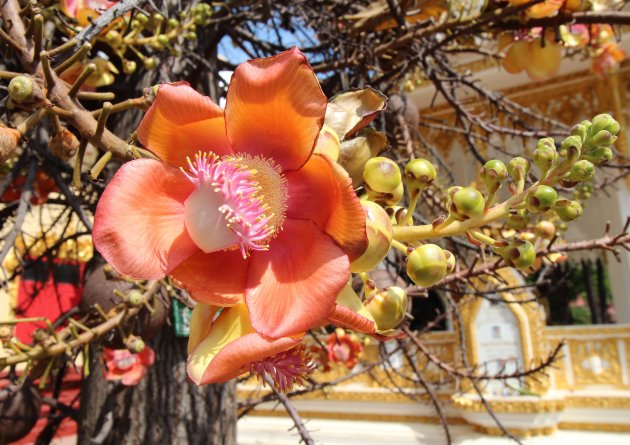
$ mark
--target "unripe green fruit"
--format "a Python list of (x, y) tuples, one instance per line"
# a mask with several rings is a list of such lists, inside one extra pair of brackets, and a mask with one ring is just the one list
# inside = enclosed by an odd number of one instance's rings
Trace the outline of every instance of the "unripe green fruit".
[(404, 171), (404, 181), (410, 196), (414, 197), (421, 191), (432, 183), (435, 179), (437, 175), (436, 169), (432, 163), (425, 159), (413, 159), (406, 164)]
[(408, 298), (406, 292), (401, 288), (396, 286), (392, 286), (384, 289), (377, 290), (370, 294), (369, 299), (365, 306), (372, 316), (375, 322), (378, 331), (384, 331), (394, 329), (402, 322), (405, 316), (408, 302)]
[(519, 181), (526, 178), (530, 168), (530, 164), (529, 161), (521, 157), (514, 157), (508, 164), (507, 168), (509, 176), (515, 181)]
[(518, 210), (510, 212), (507, 217), (506, 222), (507, 226), (515, 230), (520, 230), (526, 227), (529, 223), (531, 219), (530, 212), (526, 209), (518, 209)]
[(170, 28), (175, 28), (180, 25), (178, 20), (174, 18), (170, 18), (167, 23)]
[(520, 239), (515, 239), (510, 241), (507, 246), (496, 247), (492, 249), (502, 257), (509, 266), (521, 269), (529, 267), (533, 264), (536, 258), (536, 253), (532, 244), (528, 241)]
[(366, 213), (366, 230), (368, 241), (368, 246), (365, 252), (358, 258), (350, 264), (350, 271), (354, 273), (366, 272), (376, 267), (386, 256), (390, 248), (393, 236), (393, 229), (388, 215), (384, 209), (379, 205), (373, 202), (367, 201), (360, 201)]
[(424, 287), (430, 286), (442, 280), (446, 275), (449, 267), (447, 257), (443, 250), (438, 246), (434, 244), (426, 244), (418, 247), (408, 256), (406, 270), (409, 277), (415, 284)]
[(591, 135), (595, 135), (604, 129), (614, 136), (618, 133), (620, 129), (620, 125), (611, 115), (607, 114), (599, 114), (592, 119), (591, 127), (589, 132)]
[(482, 170), (481, 175), (487, 190), (490, 192), (494, 192), (500, 188), (502, 181), (506, 179), (508, 174), (507, 168), (503, 162), (499, 160), (488, 160), (485, 164)]
[(363, 177), (366, 184), (371, 190), (380, 193), (393, 193), (402, 183), (401, 173), (399, 167), (393, 160), (383, 157), (375, 157), (368, 160), (364, 168)]
[(472, 187), (464, 187), (454, 193), (449, 211), (451, 215), (456, 219), (461, 221), (481, 215), (483, 213), (485, 205), (485, 200), (481, 192)]
[(557, 192), (551, 187), (544, 185), (539, 185), (536, 189), (529, 192), (526, 197), (526, 204), (528, 209), (532, 212), (543, 212), (547, 211), (553, 207), (557, 199)]
[(580, 217), (583, 213), (583, 209), (581, 205), (578, 201), (570, 201), (569, 203), (563, 206), (557, 206), (553, 209), (563, 222), (570, 222)]
[(34, 93), (35, 87), (34, 82), (29, 76), (20, 75), (15, 77), (9, 82), (8, 89), (9, 95), (14, 102), (20, 103), (27, 102), (31, 101), (34, 97)]
[(592, 162), (584, 159), (575, 163), (572, 167), (570, 171), (566, 176), (566, 179), (580, 182), (584, 182), (590, 180), (594, 176), (595, 172), (595, 167)]

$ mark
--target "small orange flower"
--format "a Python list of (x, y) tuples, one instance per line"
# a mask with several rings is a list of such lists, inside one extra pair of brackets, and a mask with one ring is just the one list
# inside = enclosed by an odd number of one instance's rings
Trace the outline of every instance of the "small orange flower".
[(86, 26), (90, 24), (89, 18), (96, 19), (101, 13), (117, 4), (117, 2), (105, 0), (60, 0), (60, 9), (64, 14), (77, 20), (80, 26)]
[(228, 91), (225, 111), (183, 83), (162, 85), (138, 130), (138, 138), (163, 161), (143, 159), (128, 162), (117, 172), (100, 199), (95, 216), (93, 236), (95, 247), (118, 272), (136, 279), (155, 279), (169, 275), (201, 303), (231, 307), (245, 300), (253, 329), (271, 340), (290, 337), (325, 322), (349, 276), (349, 262), (361, 255), (366, 246), (365, 216), (347, 173), (327, 156), (312, 151), (323, 124), (327, 102), (316, 77), (302, 53), (295, 48), (270, 58), (254, 60), (241, 64), (234, 73)]
[(343, 329), (337, 328), (334, 332), (329, 335), (326, 345), (327, 353), (329, 361), (340, 364), (351, 370), (358, 362), (359, 357), (363, 350), (363, 344), (356, 336), (348, 335)]

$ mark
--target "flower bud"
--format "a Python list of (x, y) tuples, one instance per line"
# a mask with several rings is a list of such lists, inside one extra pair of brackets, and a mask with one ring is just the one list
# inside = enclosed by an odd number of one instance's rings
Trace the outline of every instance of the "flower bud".
[(123, 42), (123, 39), (119, 32), (118, 32), (114, 30), (110, 30), (105, 34), (105, 39), (109, 44), (113, 48), (117, 48), (121, 46)]
[(595, 135), (603, 130), (608, 131), (613, 137), (618, 133), (620, 129), (620, 125), (611, 115), (607, 114), (599, 114), (592, 119), (589, 134), (591, 135)]
[(612, 148), (602, 145), (589, 150), (582, 155), (582, 159), (587, 160), (593, 163), (594, 165), (599, 166), (604, 164), (611, 160), (613, 156)]
[(145, 347), (145, 343), (144, 342), (141, 338), (131, 335), (125, 341), (125, 345), (129, 351), (135, 354), (139, 353), (143, 351)]
[(529, 223), (531, 219), (530, 212), (526, 209), (520, 209), (516, 210), (512, 209), (506, 218), (506, 222), (507, 226), (515, 230), (520, 230), (526, 227)]
[(137, 67), (137, 63), (134, 61), (128, 60), (124, 60), (123, 63), (123, 71), (127, 74), (132, 74), (136, 71)]
[(341, 143), (339, 137), (334, 129), (328, 125), (324, 124), (318, 135), (314, 150), (314, 153), (325, 154), (335, 161), (337, 161), (339, 157)]
[(556, 231), (556, 227), (554, 223), (544, 220), (539, 222), (536, 226), (535, 231), (538, 236), (543, 239), (552, 239), (555, 235)]
[(376, 157), (369, 160), (368, 161), (365, 166), (363, 176), (366, 185), (373, 191), (377, 193), (393, 193), (402, 182), (400, 170), (398, 166), (393, 160), (383, 157)]
[[(407, 212), (407, 208), (400, 206), (392, 206), (385, 209), (390, 218), (392, 225), (396, 225), (400, 224)], [(412, 225), (414, 221), (410, 220), (407, 223), (407, 225)]]
[(567, 175), (565, 179), (572, 181), (583, 182), (590, 180), (594, 175), (595, 171), (595, 167), (592, 162), (584, 159), (575, 163)]
[(368, 246), (365, 252), (350, 265), (350, 271), (355, 273), (364, 272), (371, 270), (379, 264), (386, 256), (390, 248), (393, 235), (393, 229), (389, 217), (383, 208), (377, 204), (369, 201), (362, 201), (361, 204), (365, 210), (366, 218), (366, 230), (368, 241)]
[(450, 213), (456, 220), (463, 221), (480, 215), (483, 213), (485, 205), (485, 200), (482, 194), (473, 187), (465, 187), (458, 190), (453, 194), (451, 204), (449, 208)]
[(404, 171), (404, 181), (410, 197), (414, 197), (432, 183), (435, 179), (437, 175), (436, 169), (432, 163), (425, 159), (413, 159), (406, 164)]
[(165, 46), (169, 44), (169, 40), (168, 36), (164, 34), (161, 34), (157, 36), (157, 42), (161, 45)]
[(448, 267), (449, 267), (447, 257), (444, 251), (438, 246), (434, 244), (426, 244), (415, 248), (408, 257), (406, 269), (408, 277), (416, 284), (423, 287), (428, 287), (440, 281), (446, 276)]
[(51, 152), (54, 156), (64, 160), (68, 159), (75, 155), (78, 150), (80, 143), (76, 136), (70, 131), (64, 128), (60, 132), (53, 134), (50, 139), (48, 144)]
[(528, 209), (532, 212), (543, 212), (547, 211), (553, 207), (557, 199), (557, 192), (551, 187), (544, 185), (540, 185), (535, 189), (529, 192), (526, 197), (526, 204)]
[(0, 164), (4, 163), (15, 155), (21, 135), (21, 133), (17, 130), (4, 126), (0, 124)]
[(515, 182), (523, 180), (526, 178), (530, 168), (530, 164), (529, 161), (521, 157), (514, 157), (508, 164), (507, 169), (510, 176)]
[(143, 304), (144, 300), (142, 292), (136, 289), (132, 289), (127, 295), (127, 300), (128, 304), (132, 307), (137, 307)]
[(377, 330), (384, 331), (395, 329), (403, 320), (405, 316), (408, 302), (408, 298), (406, 292), (401, 288), (396, 286), (392, 286), (384, 289), (374, 291), (370, 294), (369, 299), (365, 306), (372, 316), (376, 324)]
[(26, 103), (39, 102), (44, 99), (44, 94), (41, 88), (35, 80), (31, 76), (23, 75), (18, 75), (9, 81), (8, 89), (9, 95), (12, 101), (21, 104)]
[(564, 139), (561, 143), (559, 151), (559, 155), (570, 160), (576, 159), (578, 158), (583, 144), (580, 136), (572, 135)]
[(157, 62), (155, 58), (151, 57), (148, 57), (144, 59), (144, 66), (147, 70), (151, 70), (156, 68), (157, 64)]
[(579, 124), (575, 125), (571, 130), (571, 135), (579, 136), (583, 144), (586, 140), (588, 135), (588, 132), (591, 126), (591, 122), (587, 120), (586, 120), (584, 121), (583, 121)]
[(498, 160), (491, 160), (486, 162), (481, 172), (481, 175), (487, 190), (490, 192), (496, 192), (500, 188), (502, 181), (506, 179), (508, 174), (507, 169), (505, 165), (502, 161)]
[(141, 14), (136, 14), (135, 19), (141, 24), (145, 24), (149, 21), (149, 17), (147, 15), (140, 13)]
[(544, 174), (554, 165), (557, 159), (557, 152), (552, 138), (544, 138), (540, 139), (535, 150), (533, 154), (533, 159), (535, 164)]
[(601, 130), (588, 139), (589, 147), (593, 147), (601, 145), (608, 146), (612, 145), (616, 140), (618, 138), (606, 130)]
[(577, 201), (569, 201), (563, 205), (559, 205), (553, 208), (560, 219), (565, 222), (570, 222), (578, 218), (582, 215), (583, 211), (581, 204)]
[(521, 269), (527, 268), (533, 264), (536, 258), (536, 252), (531, 242), (520, 239), (514, 239), (506, 245), (493, 248), (494, 252), (501, 256), (509, 266)]
[(452, 273), (455, 269), (456, 265), (456, 258), (451, 252), (447, 250), (443, 250), (445, 255), (446, 255), (447, 265), (447, 274), (448, 274)]

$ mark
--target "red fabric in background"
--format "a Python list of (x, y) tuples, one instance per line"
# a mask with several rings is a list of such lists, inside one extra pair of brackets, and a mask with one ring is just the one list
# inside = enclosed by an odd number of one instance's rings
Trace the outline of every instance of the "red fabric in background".
[[(18, 282), (18, 289), (17, 304), (15, 308), (15, 318), (45, 317), (52, 322), (65, 312), (78, 305), (80, 301), (83, 289), (83, 275), (86, 263), (56, 259), (51, 260), (43, 258), (25, 270), (23, 274), (17, 278)], [(32, 334), (37, 328), (45, 327), (45, 322), (26, 322), (16, 324), (16, 337), (22, 342), (28, 344), (32, 343)], [(30, 260), (25, 258), (26, 263)]]
[[(18, 282), (18, 289), (17, 302), (14, 312), (16, 318), (44, 317), (54, 322), (60, 315), (78, 305), (82, 297), (85, 263), (81, 262), (46, 258), (41, 258), (24, 270), (22, 274), (16, 278)], [(70, 367), (66, 373), (58, 400), (62, 403), (77, 409), (79, 405), (79, 394), (81, 378), (80, 372)], [(42, 405), (39, 421), (28, 435), (15, 443), (21, 445), (29, 445), (34, 443), (47, 422), (47, 417), (50, 411), (48, 406)], [(42, 328), (46, 326), (44, 322), (25, 322), (16, 324), (16, 337), (22, 342), (29, 344), (33, 341), (32, 335), (37, 328)], [(77, 431), (76, 421), (66, 417), (61, 423), (55, 435), (57, 438), (75, 435)], [(52, 397), (51, 391), (45, 390), (41, 392), (43, 397)], [(23, 262), (28, 263), (34, 261), (30, 258), (26, 257)], [(9, 381), (0, 380), (0, 385)]]

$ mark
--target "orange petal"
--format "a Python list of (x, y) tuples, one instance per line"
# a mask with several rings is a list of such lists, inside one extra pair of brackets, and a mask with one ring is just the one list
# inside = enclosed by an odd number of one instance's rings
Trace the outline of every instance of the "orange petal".
[(245, 304), (241, 303), (233, 307), (224, 309), (212, 326), (207, 337), (195, 347), (188, 360), (187, 367), (190, 378), (198, 384), (202, 384), (224, 382), (238, 376), (247, 370), (246, 366), (253, 361), (260, 360), (291, 348), (299, 342), (300, 338), (283, 338), (276, 340), (268, 340), (255, 333), (249, 321), (249, 316)]
[(270, 58), (250, 60), (238, 66), (235, 71), (228, 89), (225, 113), (228, 138), (235, 152), (242, 152), (271, 158), (280, 164), (283, 170), (296, 170), (306, 162), (311, 154), (318, 134), (323, 124), (327, 102), (316, 77), (302, 53), (296, 47)]
[(192, 298), (199, 302), (223, 306), (232, 306), (243, 299), (246, 285), (246, 276), (248, 261), (244, 260), (239, 250), (215, 252), (207, 254), (199, 251), (184, 261), (169, 274), (175, 280), (178, 285), (190, 293)]
[(339, 187), (339, 197), (330, 219), (327, 224), (325, 231), (342, 247), (349, 257), (351, 261), (361, 256), (366, 249), (368, 244), (366, 229), (365, 213), (354, 191), (351, 179), (346, 171), (339, 165), (327, 159), (329, 162)]
[(132, 161), (123, 165), (108, 185), (99, 201), (94, 218), (93, 243), (95, 247), (108, 262), (121, 274), (137, 279), (155, 279), (163, 277), (198, 249), (188, 235), (184, 223), (184, 202), (195, 187), (179, 170), (155, 160), (142, 159)]
[(354, 330), (359, 332), (371, 334), (375, 332), (375, 323), (373, 317), (363, 304), (352, 288), (349, 282), (339, 294), (332, 311), (328, 316), (328, 320), (332, 323), (338, 326)]
[(269, 252), (253, 252), (250, 260), (246, 293), (246, 301), (249, 309), (252, 326), (262, 335), (273, 338), (288, 336), (305, 331), (323, 321), (330, 312), (338, 294), (345, 284), (349, 275), (349, 259), (333, 240), (309, 221), (287, 219), (284, 223), (282, 232), (270, 243)]
[(232, 153), (225, 132), (225, 123), (222, 109), (213, 103), (211, 99), (198, 93), (185, 82), (178, 82), (171, 84), (164, 84), (160, 86), (155, 100), (145, 115), (137, 131), (138, 139), (161, 159), (175, 167), (187, 167), (186, 156), (193, 158), (198, 151), (212, 151), (220, 156)]
[(351, 261), (359, 257), (365, 250), (367, 246), (367, 238), (365, 226), (365, 214), (353, 189), (351, 181), (346, 171), (326, 156), (314, 154), (303, 168), (295, 172), (290, 172), (286, 174), (288, 189), (287, 217), (295, 219), (308, 219), (316, 223), (318, 227), (330, 235), (349, 256)]

